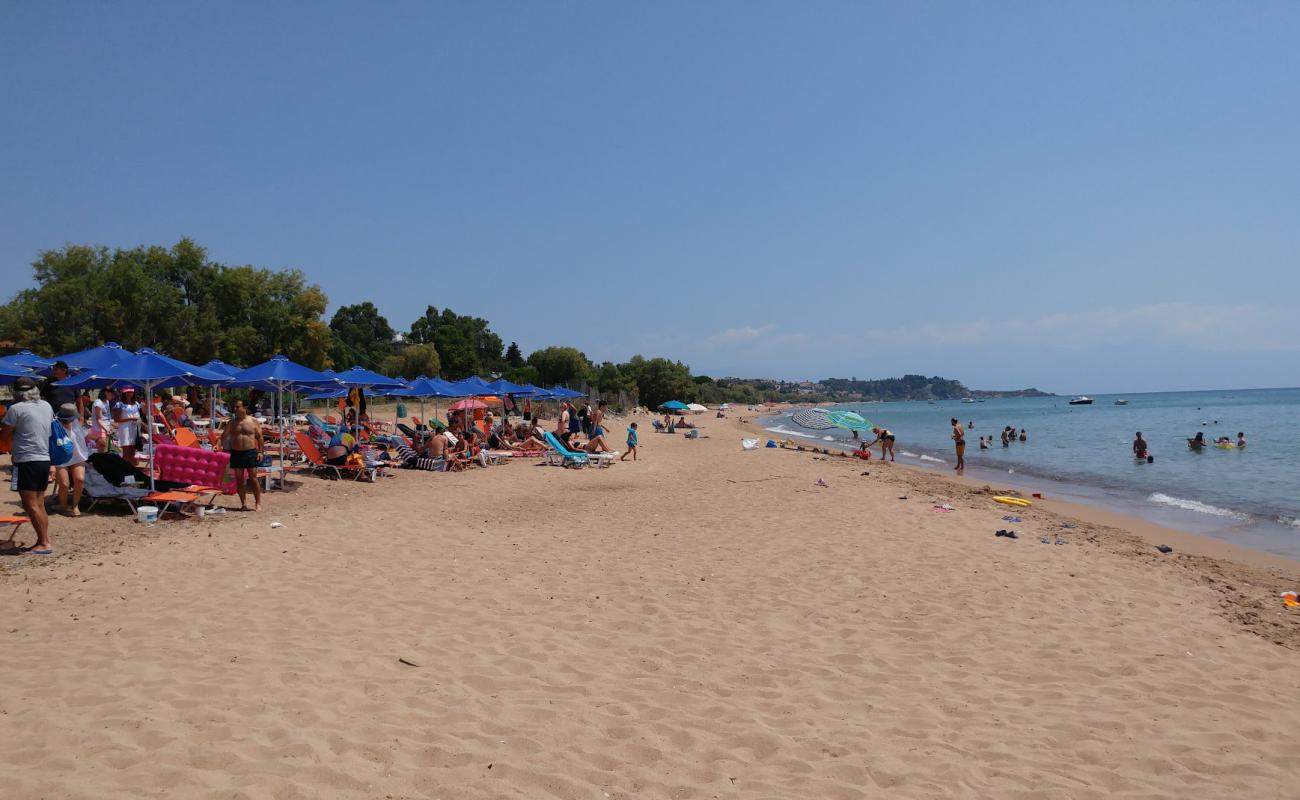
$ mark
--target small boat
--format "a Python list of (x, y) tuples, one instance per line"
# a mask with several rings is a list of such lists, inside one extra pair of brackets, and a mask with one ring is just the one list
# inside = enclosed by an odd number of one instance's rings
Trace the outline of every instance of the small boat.
[(1086, 396), (1079, 396), (1070, 400), (1068, 404), (1071, 405), (1090, 405), (1094, 402), (1092, 399)]
[(973, 398), (969, 397), (965, 397), (961, 399), (962, 403), (968, 404), (972, 404), (976, 402)]
[(1128, 405), (1128, 401), (1125, 399), (1118, 399), (1114, 401), (1114, 405), (1120, 406), (1124, 406)]

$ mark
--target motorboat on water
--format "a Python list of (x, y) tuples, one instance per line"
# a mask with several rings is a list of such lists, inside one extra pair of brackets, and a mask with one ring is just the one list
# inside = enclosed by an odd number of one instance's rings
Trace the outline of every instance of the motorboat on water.
[(972, 404), (976, 402), (976, 400), (970, 397), (965, 397), (961, 399), (961, 403), (968, 404)]
[(1093, 404), (1093, 400), (1086, 396), (1079, 396), (1070, 400), (1068, 404), (1071, 405), (1089, 405)]
[(1125, 399), (1118, 399), (1114, 401), (1114, 405), (1120, 406), (1124, 406), (1128, 405), (1128, 401)]

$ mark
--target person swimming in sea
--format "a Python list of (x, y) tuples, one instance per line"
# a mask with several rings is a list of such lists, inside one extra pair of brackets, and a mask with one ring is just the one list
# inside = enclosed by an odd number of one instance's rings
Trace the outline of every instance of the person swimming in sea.
[(1240, 448), (1246, 448), (1246, 439), (1243, 432), (1238, 432), (1237, 447)]
[(1194, 437), (1187, 439), (1189, 448), (1198, 450), (1204, 447), (1206, 443), (1203, 432), (1198, 432)]
[(1027, 433), (1025, 429), (1021, 428), (1018, 435), (1018, 440), (1021, 442), (1027, 442)]
[(985, 437), (981, 436), (979, 439), (979, 449), (984, 450), (989, 449), (989, 444)]

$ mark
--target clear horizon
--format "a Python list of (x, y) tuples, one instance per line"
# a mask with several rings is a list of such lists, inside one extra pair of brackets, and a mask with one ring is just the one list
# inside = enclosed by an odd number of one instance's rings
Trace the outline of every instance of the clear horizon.
[(370, 300), (402, 331), (430, 305), (487, 318), (507, 343), (576, 346), (597, 362), (640, 354), (684, 360), (698, 375), (805, 379), (939, 375), (978, 389), (1097, 394), (1195, 390), (1210, 383), (1289, 384), (1300, 374), (1300, 196), (1300, 104), (1296, 100), (1300, 6), (1279, 2), (1213, 7), (1164, 2), (1056, 7), (1024, 2), (915, 6), (668, 3), (648, 7), (584, 4), (556, 7), (400, 3), (362, 11), (346, 3), (86, 6), (11, 4), (0, 11), (0, 102), (17, 113), (0, 154), (0, 296), (29, 286), (36, 252), (72, 242), (127, 247), (193, 238), (221, 263), (302, 269), (337, 305)]

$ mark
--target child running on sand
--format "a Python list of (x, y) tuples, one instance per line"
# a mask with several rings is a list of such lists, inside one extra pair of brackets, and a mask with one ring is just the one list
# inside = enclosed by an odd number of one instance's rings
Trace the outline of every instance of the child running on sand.
[(625, 461), (628, 455), (631, 454), (633, 462), (637, 460), (637, 423), (633, 421), (627, 430), (627, 450), (620, 456), (620, 461)]

